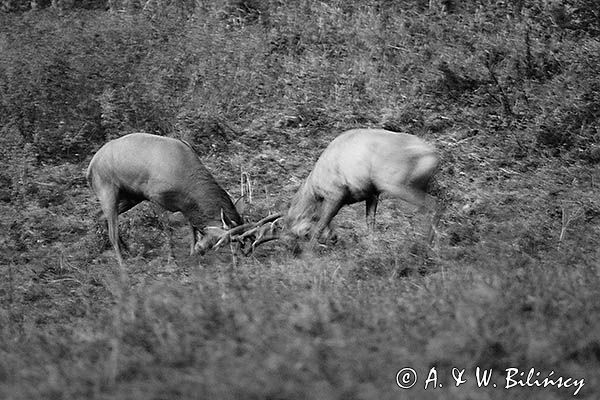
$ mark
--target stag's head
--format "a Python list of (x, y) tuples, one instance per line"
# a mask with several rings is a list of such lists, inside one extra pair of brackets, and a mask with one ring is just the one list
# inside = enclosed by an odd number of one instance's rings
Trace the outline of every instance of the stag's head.
[[(322, 213), (323, 199), (319, 198), (313, 191), (308, 178), (292, 199), (285, 220), (285, 234), (286, 242), (297, 240), (309, 240), (318, 222)], [(320, 236), (320, 241), (335, 241), (337, 238), (336, 234), (327, 226)]]
[[(285, 233), (281, 236), (287, 242), (295, 240), (310, 240), (318, 220), (318, 214), (315, 214), (315, 216), (311, 218), (303, 218), (295, 219), (293, 218), (287, 219), (286, 228)], [(321, 242), (333, 242), (337, 241), (337, 235), (328, 225), (323, 231), (318, 239)]]
[(195, 243), (192, 252), (204, 255), (208, 250), (212, 249), (219, 240), (228, 232), (235, 228), (239, 224), (237, 224), (227, 217), (222, 208), (221, 210), (220, 217), (220, 221), (215, 221), (202, 228), (195, 229)]

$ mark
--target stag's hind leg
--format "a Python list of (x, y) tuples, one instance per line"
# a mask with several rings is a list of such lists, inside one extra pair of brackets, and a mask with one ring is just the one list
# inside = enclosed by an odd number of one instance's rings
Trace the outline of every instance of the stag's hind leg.
[(191, 231), (192, 237), (190, 249), (190, 256), (194, 255), (195, 249), (197, 243), (198, 229), (194, 227), (194, 226), (190, 221), (189, 224)]
[(428, 243), (432, 244), (436, 231), (436, 225), (440, 218), (438, 205), (436, 199), (432, 196), (428, 195), (421, 187), (415, 187), (401, 184), (403, 185), (388, 185), (384, 187), (385, 192), (390, 195), (405, 201), (419, 208), (419, 212), (427, 215), (432, 214), (429, 226), (426, 235)]
[[(140, 203), (140, 200), (129, 198), (123, 198), (118, 200), (117, 209), (117, 214), (119, 215), (129, 210), (135, 206)], [(120, 247), (128, 251), (129, 248), (127, 244), (125, 243), (120, 235), (118, 235), (118, 239)]]
[(373, 232), (375, 228), (375, 219), (378, 202), (378, 194), (374, 194), (374, 195), (366, 199), (366, 219), (367, 227)]
[(111, 188), (109, 189), (101, 190), (96, 193), (101, 205), (101, 207), (107, 222), (109, 239), (115, 251), (117, 259), (120, 265), (123, 265), (123, 260), (120, 249), (120, 241), (118, 231), (118, 200), (116, 191)]
[(94, 190), (100, 202), (103, 213), (107, 223), (109, 239), (115, 251), (117, 259), (120, 265), (123, 265), (123, 260), (121, 252), (121, 247), (127, 248), (118, 234), (118, 215), (130, 209), (139, 203), (142, 200), (132, 197), (122, 197), (125, 195), (119, 192), (116, 187), (109, 185), (95, 185)]

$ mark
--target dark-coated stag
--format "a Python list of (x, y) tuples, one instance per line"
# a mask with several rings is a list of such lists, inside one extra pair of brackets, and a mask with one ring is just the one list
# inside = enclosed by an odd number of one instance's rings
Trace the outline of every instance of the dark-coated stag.
[(100, 202), (102, 210), (107, 220), (109, 238), (114, 248), (119, 263), (123, 264), (118, 231), (118, 214), (125, 212), (144, 200), (150, 201), (171, 212), (179, 211), (188, 219), (192, 232), (191, 254), (198, 252), (202, 254), (217, 243), (222, 244), (232, 239), (232, 235), (254, 227), (252, 224), (245, 225), (229, 196), (219, 185), (209, 171), (204, 167), (195, 151), (185, 141), (144, 133), (133, 133), (106, 143), (93, 157), (87, 170), (87, 180)]

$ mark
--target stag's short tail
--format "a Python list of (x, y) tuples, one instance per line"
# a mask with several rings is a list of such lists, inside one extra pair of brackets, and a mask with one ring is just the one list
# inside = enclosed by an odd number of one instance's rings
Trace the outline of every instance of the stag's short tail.
[(430, 182), (438, 167), (439, 159), (435, 153), (429, 153), (415, 157), (415, 164), (409, 180), (413, 188), (426, 192)]

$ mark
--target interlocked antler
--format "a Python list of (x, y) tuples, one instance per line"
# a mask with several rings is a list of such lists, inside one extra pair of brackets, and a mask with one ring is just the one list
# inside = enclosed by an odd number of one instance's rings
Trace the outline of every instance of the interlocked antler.
[[(269, 226), (264, 226), (269, 228), (267, 229), (262, 229), (260, 233), (257, 238), (252, 244), (252, 251), (254, 251), (257, 246), (261, 244), (269, 241), (276, 240), (280, 238), (280, 234), (275, 234), (276, 223), (280, 220), (278, 219), (273, 221)], [(268, 236), (267, 234), (268, 231)]]
[[(235, 241), (240, 242), (249, 237), (256, 234), (258, 232), (257, 238), (252, 245), (252, 251), (259, 244), (264, 242), (263, 240), (267, 232), (272, 234), (277, 221), (283, 217), (283, 213), (276, 213), (268, 216), (255, 223), (248, 223), (240, 225), (229, 230), (222, 234), (212, 249), (216, 249), (227, 243)], [(273, 237), (270, 241), (275, 239), (278, 237)]]
[(257, 222), (253, 228), (246, 231), (238, 238), (242, 240), (258, 232), (259, 232), (258, 238), (259, 237), (263, 236), (267, 227), (269, 228), (269, 230), (273, 229), (275, 225), (283, 216), (280, 212), (276, 214), (273, 214), (268, 216)]

